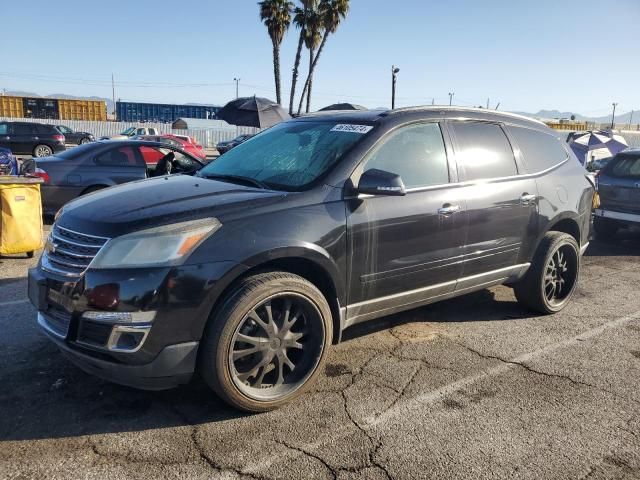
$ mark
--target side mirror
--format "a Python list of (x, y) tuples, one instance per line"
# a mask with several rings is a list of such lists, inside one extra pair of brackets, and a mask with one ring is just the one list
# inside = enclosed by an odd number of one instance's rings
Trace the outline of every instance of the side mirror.
[(406, 195), (406, 190), (403, 182), (401, 178), (398, 174), (377, 169), (371, 169), (364, 172), (360, 178), (359, 183), (356, 189), (357, 192), (363, 194), (394, 196), (402, 196)]

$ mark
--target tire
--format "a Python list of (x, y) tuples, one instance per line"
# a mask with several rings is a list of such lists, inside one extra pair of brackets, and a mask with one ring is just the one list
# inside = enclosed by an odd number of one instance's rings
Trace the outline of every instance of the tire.
[(81, 145), (86, 144), (91, 142), (90, 138), (84, 137), (80, 140), (79, 145)]
[(593, 224), (594, 230), (598, 239), (603, 240), (612, 240), (616, 235), (620, 227), (616, 222), (609, 219), (596, 217), (593, 220)]
[(54, 153), (53, 152), (52, 148), (47, 145), (43, 144), (39, 144), (34, 147), (33, 154), (34, 157), (39, 158), (50, 156)]
[(262, 412), (276, 409), (302, 395), (313, 383), (321, 371), (331, 342), (333, 325), (330, 308), (323, 294), (312, 284), (300, 276), (283, 272), (269, 272), (255, 275), (242, 280), (226, 297), (209, 319), (201, 344), (198, 366), (198, 371), (208, 385), (226, 402), (236, 408), (249, 412)]
[[(580, 268), (580, 249), (575, 239), (570, 235), (560, 232), (548, 232), (543, 238), (534, 256), (532, 263), (523, 279), (518, 282), (513, 286), (516, 298), (521, 305), (538, 313), (547, 314), (557, 313), (565, 307), (574, 293), (578, 280)], [(561, 269), (560, 265), (565, 265)]]

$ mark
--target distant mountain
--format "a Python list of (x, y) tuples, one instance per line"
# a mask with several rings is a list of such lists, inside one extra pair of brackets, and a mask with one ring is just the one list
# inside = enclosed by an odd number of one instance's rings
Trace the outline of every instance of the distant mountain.
[[(524, 112), (512, 112), (526, 116), (543, 119), (570, 119), (572, 115), (575, 115), (575, 121), (586, 121), (598, 123), (607, 123), (611, 121), (611, 114), (599, 117), (589, 117), (573, 112), (563, 112), (556, 110), (541, 110), (536, 113)], [(631, 120), (635, 123), (640, 123), (640, 111), (633, 111), (633, 120), (631, 117), (631, 112), (616, 114), (615, 121), (622, 124), (627, 123)]]

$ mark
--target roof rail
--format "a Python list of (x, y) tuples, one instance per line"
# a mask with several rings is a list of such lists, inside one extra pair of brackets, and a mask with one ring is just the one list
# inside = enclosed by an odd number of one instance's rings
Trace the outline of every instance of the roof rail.
[(396, 108), (396, 109), (386, 111), (384, 115), (391, 115), (404, 112), (433, 111), (456, 111), (482, 113), (491, 113), (496, 115), (509, 117), (534, 122), (543, 125), (547, 125), (537, 119), (514, 113), (481, 108), (449, 106), (436, 106), (426, 105), (424, 106), (416, 106)]

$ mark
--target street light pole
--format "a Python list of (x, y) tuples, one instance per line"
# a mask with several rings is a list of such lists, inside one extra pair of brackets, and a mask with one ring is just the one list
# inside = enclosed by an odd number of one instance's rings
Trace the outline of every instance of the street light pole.
[(392, 95), (391, 108), (395, 110), (395, 99), (396, 87), (397, 75), (399, 72), (401, 70), (394, 65), (392, 65), (392, 70), (391, 68), (392, 76)]
[(449, 92), (448, 94), (450, 99), (449, 104), (450, 107), (452, 104), (452, 99), (455, 93), (453, 92)]
[(612, 103), (613, 108), (611, 124), (611, 128), (613, 131), (615, 124), (615, 113), (616, 107), (618, 103), (614, 102), (615, 103)]
[(242, 80), (238, 77), (239, 78), (234, 78), (234, 82), (236, 83), (236, 99), (240, 98), (239, 97), (239, 81)]

